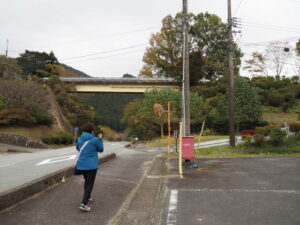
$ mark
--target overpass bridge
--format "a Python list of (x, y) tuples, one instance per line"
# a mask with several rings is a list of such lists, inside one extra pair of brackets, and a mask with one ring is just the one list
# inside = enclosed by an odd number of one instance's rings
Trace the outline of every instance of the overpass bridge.
[(62, 77), (61, 80), (66, 83), (73, 83), (76, 88), (76, 92), (83, 93), (144, 93), (148, 90), (155, 89), (170, 88), (175, 90), (179, 90), (178, 83), (174, 80), (170, 78), (119, 78), (105, 77), (83, 78), (74, 78)]

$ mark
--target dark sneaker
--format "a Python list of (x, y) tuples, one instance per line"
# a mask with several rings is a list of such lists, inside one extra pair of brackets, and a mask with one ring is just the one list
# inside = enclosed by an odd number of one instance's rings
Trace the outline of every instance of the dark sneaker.
[(79, 208), (84, 211), (89, 212), (91, 209), (92, 208), (87, 205), (83, 205), (85, 204), (81, 203)]

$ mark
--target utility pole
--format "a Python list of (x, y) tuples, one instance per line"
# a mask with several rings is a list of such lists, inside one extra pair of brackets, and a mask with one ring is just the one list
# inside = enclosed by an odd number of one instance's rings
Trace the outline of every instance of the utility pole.
[(9, 40), (5, 40), (7, 41), (6, 50), (6, 58), (8, 55), (8, 44)]
[(183, 0), (183, 70), (182, 87), (182, 91), (183, 121), (183, 136), (189, 136), (190, 134), (190, 91), (189, 64), (189, 33), (188, 12), (188, 5), (187, 0)]
[(233, 28), (233, 22), (231, 10), (231, 0), (228, 0), (228, 49), (229, 69), (228, 73), (229, 77), (228, 85), (229, 91), (229, 125), (230, 141), (230, 145), (231, 147), (235, 147), (235, 105), (234, 84), (234, 78), (233, 51), (233, 34), (232, 36)]

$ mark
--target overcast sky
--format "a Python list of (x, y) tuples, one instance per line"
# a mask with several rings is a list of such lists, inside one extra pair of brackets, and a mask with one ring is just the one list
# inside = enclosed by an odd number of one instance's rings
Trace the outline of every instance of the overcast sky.
[[(84, 1), (80, 0), (1, 0), (0, 27), (0, 54), (5, 54), (6, 46), (6, 40), (9, 40), (8, 55), (12, 57), (16, 57), (25, 50), (54, 52), (59, 61), (82, 71), (92, 76), (119, 77), (126, 73), (137, 75), (143, 66), (142, 58), (151, 34), (159, 31), (162, 19), (169, 14), (174, 15), (182, 10), (182, 0), (88, 0)], [(294, 43), (300, 36), (300, 0), (232, 0), (232, 11), (233, 15), (242, 19), (242, 34), (237, 35), (235, 39), (241, 46), (244, 53), (249, 54), (256, 50), (263, 50), (270, 40), (286, 39)], [(227, 20), (227, 0), (189, 0), (189, 11), (194, 13), (207, 12), (217, 14), (225, 21)], [(91, 56), (80, 57), (86, 55)]]

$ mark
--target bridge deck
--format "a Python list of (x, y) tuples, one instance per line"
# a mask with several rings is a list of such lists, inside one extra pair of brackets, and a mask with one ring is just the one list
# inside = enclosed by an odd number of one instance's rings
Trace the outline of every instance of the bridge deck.
[(129, 93), (143, 93), (148, 90), (155, 89), (170, 88), (178, 90), (179, 89), (178, 84), (175, 80), (166, 78), (109, 78), (105, 77), (87, 78), (68, 78), (64, 77), (60, 80), (67, 83), (74, 83), (76, 87), (76, 92), (106, 92)]

